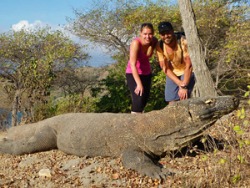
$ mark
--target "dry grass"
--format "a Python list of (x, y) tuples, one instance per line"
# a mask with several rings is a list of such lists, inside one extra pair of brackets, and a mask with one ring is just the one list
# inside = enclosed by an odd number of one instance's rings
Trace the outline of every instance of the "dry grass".
[[(173, 168), (178, 166), (180, 173), (170, 179), (166, 187), (209, 187), (213, 188), (230, 187), (250, 187), (250, 124), (249, 109), (246, 114), (245, 118), (241, 119), (237, 117), (235, 113), (225, 117), (216, 123), (207, 133), (210, 137), (206, 139), (202, 139), (203, 144), (202, 148), (197, 145), (195, 145), (189, 148), (189, 152), (184, 155), (180, 158), (173, 158), (169, 160), (165, 160), (166, 166), (170, 166)], [(167, 161), (172, 161), (169, 165)], [(241, 132), (239, 129), (240, 126)]]

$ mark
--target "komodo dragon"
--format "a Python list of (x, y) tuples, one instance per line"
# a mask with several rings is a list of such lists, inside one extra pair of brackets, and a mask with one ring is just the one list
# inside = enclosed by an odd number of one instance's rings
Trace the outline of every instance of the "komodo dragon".
[(121, 156), (124, 167), (138, 171), (140, 174), (159, 179), (167, 177), (164, 169), (155, 163), (156, 158), (160, 159), (166, 151), (175, 150), (185, 146), (191, 141), (193, 141), (200, 137), (204, 130), (211, 126), (217, 119), (237, 108), (239, 101), (235, 98), (231, 96), (222, 96), (213, 98), (194, 98), (177, 102), (174, 105), (166, 107), (161, 110), (157, 110), (138, 115), (121, 113), (116, 114), (114, 113), (72, 113), (56, 116), (36, 123), (10, 128), (6, 137), (0, 141), (0, 153), (7, 153), (17, 155), (44, 151), (54, 149), (58, 149), (66, 153), (81, 156), (87, 156), (91, 157), (96, 156), (106, 156), (117, 157)]

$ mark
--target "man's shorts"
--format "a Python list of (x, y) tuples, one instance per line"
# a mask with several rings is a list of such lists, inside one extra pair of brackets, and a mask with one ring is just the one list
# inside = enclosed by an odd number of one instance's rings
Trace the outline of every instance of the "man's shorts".
[[(167, 102), (180, 100), (179, 95), (178, 97), (179, 86), (174, 83), (170, 78), (166, 76), (165, 94), (165, 101), (167, 101)], [(190, 79), (190, 81), (187, 87), (188, 87), (188, 98), (190, 98), (191, 94), (192, 91), (195, 84), (195, 77), (193, 72)], [(182, 75), (180, 76), (177, 77), (182, 80), (184, 79), (184, 75)]]

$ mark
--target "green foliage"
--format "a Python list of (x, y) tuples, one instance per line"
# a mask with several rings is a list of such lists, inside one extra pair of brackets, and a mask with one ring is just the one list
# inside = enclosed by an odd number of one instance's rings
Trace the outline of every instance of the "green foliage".
[[(131, 102), (131, 98), (130, 93), (128, 87), (126, 83), (125, 70), (127, 62), (120, 60), (120, 63), (115, 64), (110, 68), (108, 76), (100, 82), (98, 86), (92, 88), (93, 97), (99, 98), (96, 104), (96, 112), (130, 112)], [(149, 100), (147, 105), (145, 109), (145, 112), (157, 109), (160, 109), (166, 106), (166, 104), (164, 100), (164, 96), (165, 76), (161, 70), (157, 62), (153, 59), (151, 63), (153, 71), (152, 83), (152, 87)]]
[(93, 107), (94, 107), (93, 103), (93, 99), (92, 99), (88, 97), (84, 97), (84, 98), (79, 95), (75, 95), (77, 96), (69, 96), (63, 99), (64, 100), (59, 100), (57, 104), (58, 108), (58, 109), (57, 113), (60, 114), (70, 112), (89, 112), (93, 111)]
[[(242, 96), (246, 90), (246, 86), (250, 81), (250, 77), (246, 76), (250, 67), (250, 61), (249, 57), (250, 49), (249, 45), (250, 31), (250, 24), (248, 14), (249, 16), (249, 5), (244, 0), (232, 1), (208, 1), (195, 1), (194, 6), (195, 13), (200, 36), (205, 49), (207, 62), (215, 82), (215, 86), (220, 94), (233, 94)], [(213, 15), (213, 19), (211, 19), (211, 15)]]
[[(232, 125), (233, 130), (235, 134), (235, 138), (237, 142), (237, 148), (234, 148), (238, 150), (236, 158), (239, 163), (239, 165), (244, 165), (248, 163), (248, 162), (246, 159), (250, 158), (249, 157), (248, 153), (243, 151), (248, 151), (250, 143), (249, 139), (248, 141), (249, 135), (249, 128), (250, 124), (249, 119), (249, 115), (245, 109), (247, 108), (249, 112), (249, 103), (248, 105), (248, 106), (244, 106), (240, 109), (237, 112), (237, 117), (240, 124)], [(237, 173), (232, 176), (231, 181), (233, 184), (237, 184), (242, 179), (241, 174), (237, 174)], [(248, 100), (248, 103), (250, 100), (248, 94), (245, 98), (245, 100)], [(248, 88), (250, 88), (249, 85)]]
[[(249, 118), (249, 116), (245, 110), (245, 107), (243, 107), (237, 111), (237, 115), (238, 119), (243, 123), (241, 125), (237, 124), (233, 126), (233, 130), (235, 133), (237, 137), (237, 141), (240, 149), (241, 148), (242, 149), (248, 146), (249, 146), (249, 140), (245, 139), (245, 135), (248, 134), (246, 130), (250, 125)], [(241, 155), (240, 157), (242, 157)]]
[(156, 59), (152, 59), (151, 63), (152, 71), (152, 84), (150, 93), (150, 97), (147, 105), (145, 108), (145, 112), (151, 111), (153, 110), (157, 110), (161, 109), (167, 105), (167, 104), (165, 101), (164, 95), (165, 85), (165, 80), (166, 76), (161, 69)]
[(239, 125), (235, 125), (233, 128), (233, 129), (238, 135), (242, 135), (244, 133), (240, 126)]
[(96, 104), (96, 99), (91, 97), (83, 97), (79, 94), (74, 94), (76, 95), (69, 95), (65, 97), (61, 97), (56, 99), (56, 101), (54, 98), (50, 98), (46, 104), (38, 105), (36, 105), (35, 110), (35, 116), (34, 122), (39, 121), (44, 119), (47, 118), (66, 113), (72, 113), (81, 112), (83, 113), (92, 112), (96, 109), (95, 102)]
[(233, 184), (237, 184), (241, 179), (241, 176), (239, 175), (234, 175), (232, 178), (232, 182)]
[(110, 68), (109, 73), (109, 74), (106, 78), (101, 81), (97, 87), (92, 88), (92, 92), (94, 97), (99, 97), (99, 99), (96, 104), (96, 108), (95, 111), (98, 112), (112, 112), (116, 113), (121, 112), (129, 112), (130, 110), (130, 106), (131, 102), (130, 95), (126, 82), (125, 73), (125, 69), (126, 63), (121, 60), (119, 63), (115, 64)]
[[(0, 35), (0, 77), (6, 80), (10, 83), (7, 90), (13, 99), (13, 103), (21, 105), (21, 99), (24, 92), (28, 93), (26, 100), (28, 104), (25, 108), (31, 111), (35, 104), (39, 103), (46, 104), (46, 98), (50, 93), (51, 87), (56, 75), (55, 73), (61, 71), (66, 67), (74, 67), (79, 60), (87, 59), (87, 54), (83, 53), (80, 45), (76, 44), (70, 39), (64, 35), (61, 31), (53, 31), (46, 27), (44, 28), (38, 28), (32, 31), (21, 30), (16, 32), (12, 31), (7, 32)], [(15, 93), (15, 98), (12, 94)], [(16, 111), (17, 109), (11, 109)], [(18, 108), (18, 106), (13, 107)]]
[[(34, 109), (35, 113), (33, 119), (29, 122), (36, 122), (44, 119), (47, 118), (55, 116), (57, 112), (57, 106), (52, 104), (54, 103), (54, 102), (50, 100), (48, 100), (48, 102), (44, 104), (38, 103), (35, 107)], [(31, 116), (30, 118), (32, 118)]]
[(227, 161), (228, 160), (222, 158), (219, 160), (219, 164), (220, 164), (224, 165)]
[(203, 160), (201, 161), (205, 161), (209, 158), (208, 157), (207, 155), (202, 155), (201, 159)]

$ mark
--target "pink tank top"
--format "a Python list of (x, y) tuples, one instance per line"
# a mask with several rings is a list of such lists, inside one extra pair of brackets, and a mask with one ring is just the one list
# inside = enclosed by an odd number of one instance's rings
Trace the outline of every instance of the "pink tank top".
[[(150, 64), (149, 59), (152, 55), (149, 57), (143, 52), (141, 47), (142, 47), (140, 39), (138, 37), (134, 39), (138, 41), (139, 41), (140, 47), (139, 51), (137, 55), (136, 67), (139, 75), (147, 75), (151, 74), (151, 68)], [(130, 62), (129, 60), (126, 68), (126, 73), (131, 74), (132, 72), (130, 64)]]

